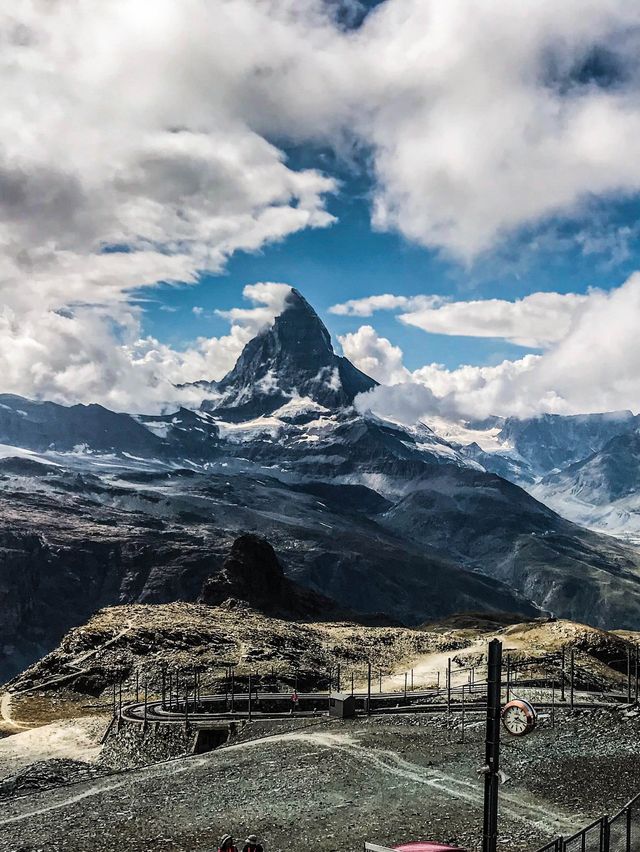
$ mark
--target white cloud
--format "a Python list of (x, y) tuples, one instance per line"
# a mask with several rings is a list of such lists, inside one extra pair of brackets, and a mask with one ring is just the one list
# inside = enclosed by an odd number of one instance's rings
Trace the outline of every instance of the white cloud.
[[(515, 361), (507, 360), (495, 366), (463, 366), (450, 370), (439, 364), (428, 364), (414, 371), (396, 387), (376, 389), (358, 399), (359, 407), (410, 421), (416, 420), (416, 409), (425, 406), (421, 416), (427, 417), (437, 411), (445, 416), (484, 417), (492, 414), (526, 416), (544, 412), (565, 414), (630, 409), (637, 412), (640, 408), (640, 351), (637, 341), (637, 318), (640, 314), (640, 273), (635, 273), (621, 286), (608, 292), (591, 291), (567, 328), (566, 333), (541, 355), (529, 354)], [(373, 329), (366, 327), (367, 351), (385, 350), (389, 342), (377, 336)], [(401, 353), (394, 347), (394, 373), (400, 376), (403, 369)], [(358, 367), (358, 353), (354, 347), (352, 351)], [(424, 396), (423, 387), (428, 389), (431, 395)]]
[[(372, 155), (374, 226), (399, 231), (409, 239), (470, 260), (516, 229), (555, 215), (581, 216), (586, 199), (640, 191), (640, 159), (631, 155), (640, 134), (639, 68), (640, 6), (623, 0), (525, 0), (521, 3), (420, 0), (387, 0), (376, 7), (359, 30), (347, 31), (334, 20), (335, 6), (318, 0), (156, 0), (151, 10), (147, 0), (25, 0), (0, 11), (0, 72), (4, 84), (0, 118), (0, 300), (4, 333), (0, 340), (0, 372), (5, 390), (59, 398), (156, 404), (162, 394), (158, 363), (181, 364), (186, 371), (213, 357), (195, 343), (194, 363), (155, 344), (134, 362), (141, 386), (135, 392), (126, 375), (134, 342), (144, 336), (135, 291), (166, 281), (195, 285), (202, 270), (220, 270), (235, 251), (253, 251), (305, 228), (331, 225), (324, 199), (338, 183), (315, 169), (293, 170), (283, 152), (285, 145), (360, 146)], [(453, 315), (454, 306), (425, 305), (430, 321), (470, 328), (470, 318)], [(486, 318), (486, 323), (505, 328), (508, 339), (523, 339), (517, 319)], [(354, 301), (341, 312), (361, 316), (389, 305)], [(561, 329), (544, 339), (536, 327), (535, 340), (556, 346)], [(402, 305), (410, 315), (421, 307), (412, 302)]]
[[(176, 396), (170, 381), (214, 375), (247, 335), (272, 309), (259, 307), (260, 319), (238, 321), (227, 343), (197, 341), (187, 353), (173, 352), (155, 341), (136, 342), (142, 335), (140, 290), (165, 282), (196, 284), (202, 270), (218, 271), (236, 250), (252, 251), (304, 228), (329, 226), (334, 218), (324, 209), (324, 196), (336, 189), (335, 181), (315, 170), (292, 170), (280, 149), (266, 139), (259, 117), (252, 121), (259, 80), (271, 67), (301, 58), (308, 42), (331, 28), (327, 17), (296, 14), (294, 4), (210, 3), (199, 0), (159, 0), (151, 7), (143, 0), (44, 2), (33, 0), (0, 12), (0, 73), (4, 82), (0, 121), (0, 298), (3, 334), (0, 338), (0, 372), (3, 390), (70, 401), (100, 401), (120, 407), (155, 406)], [(272, 121), (278, 123), (284, 115), (274, 103)]]
[(178, 405), (198, 405), (204, 396), (202, 390), (175, 387), (183, 383), (219, 379), (232, 368), (244, 345), (280, 311), (285, 293), (291, 290), (286, 284), (249, 285), (242, 292), (256, 307), (230, 313), (231, 327), (229, 333), (219, 338), (200, 337), (185, 350), (176, 350), (150, 337), (140, 337), (139, 310), (126, 303), (111, 305), (107, 309), (94, 305), (66, 310), (42, 312), (38, 310), (17, 312), (7, 305), (0, 308), (0, 370), (3, 391), (66, 403), (98, 401), (110, 408), (135, 412), (154, 412)]
[(394, 310), (399, 308), (408, 309), (426, 308), (440, 303), (443, 298), (436, 296), (423, 296), (411, 297), (389, 294), (382, 294), (350, 300), (331, 306), (329, 312), (337, 315), (367, 317), (371, 316), (374, 312), (382, 310)]
[(362, 134), (373, 145), (376, 180), (373, 221), (382, 229), (398, 229), (408, 238), (470, 260), (514, 229), (556, 214), (580, 215), (584, 203), (595, 195), (640, 190), (640, 162), (620, 152), (633, 151), (640, 127), (637, 54), (639, 37), (640, 7), (621, 0), (566, 0), (560, 6), (551, 0), (511, 3), (495, 0), (472, 4), (462, 0), (392, 0), (379, 6), (366, 22), (358, 44), (376, 62), (365, 78), (367, 115), (360, 125)]
[(590, 301), (591, 296), (587, 295), (536, 292), (522, 299), (512, 301), (493, 299), (453, 302), (411, 311), (400, 315), (401, 321), (430, 333), (487, 338), (502, 338), (519, 345), (527, 347), (544, 348), (565, 338), (574, 322)]
[(411, 376), (410, 372), (404, 367), (402, 362), (403, 354), (400, 348), (391, 344), (388, 339), (378, 336), (374, 329), (369, 325), (363, 325), (356, 332), (343, 335), (339, 339), (345, 356), (355, 364), (361, 370), (381, 383), (386, 384), (393, 384), (405, 381)]

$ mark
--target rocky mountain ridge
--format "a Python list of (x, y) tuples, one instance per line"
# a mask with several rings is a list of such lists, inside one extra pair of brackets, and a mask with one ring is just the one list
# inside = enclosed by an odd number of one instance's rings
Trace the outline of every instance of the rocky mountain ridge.
[[(333, 352), (328, 332), (309, 304), (294, 290), (282, 314), (244, 349), (235, 368), (219, 383), (210, 384), (211, 397), (198, 412), (184, 409), (168, 415), (131, 417), (91, 406), (85, 423), (83, 409), (3, 397), (0, 421), (0, 518), (0, 613), (3, 617), (1, 676), (18, 670), (53, 645), (68, 628), (83, 621), (99, 607), (115, 603), (196, 601), (206, 578), (219, 574), (232, 540), (246, 531), (266, 537), (276, 550), (287, 578), (336, 601), (339, 607), (367, 614), (381, 613), (408, 624), (462, 610), (503, 610), (531, 615), (543, 611), (616, 627), (633, 627), (640, 614), (640, 554), (632, 548), (575, 526), (467, 454), (463, 445), (441, 437), (425, 423), (408, 426), (360, 413), (351, 404), (356, 394), (376, 384)], [(503, 430), (506, 424), (492, 421), (481, 428)], [(232, 585), (221, 576), (211, 587)]]

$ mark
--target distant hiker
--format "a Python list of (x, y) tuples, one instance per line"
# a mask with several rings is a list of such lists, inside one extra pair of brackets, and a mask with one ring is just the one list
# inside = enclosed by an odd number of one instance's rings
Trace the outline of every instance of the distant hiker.
[(263, 847), (258, 838), (255, 834), (251, 834), (247, 838), (243, 847), (242, 852), (263, 852)]
[(217, 852), (238, 852), (237, 848), (234, 843), (232, 835), (226, 833), (221, 839), (219, 848)]
[(296, 691), (295, 690), (291, 697), (291, 701), (292, 703), (290, 712), (293, 713), (296, 709), (297, 711), (299, 701), (299, 697)]

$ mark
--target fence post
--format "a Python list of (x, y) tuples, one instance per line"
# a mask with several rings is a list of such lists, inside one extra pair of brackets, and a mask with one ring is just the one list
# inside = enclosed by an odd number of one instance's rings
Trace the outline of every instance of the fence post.
[(351, 694), (353, 697), (354, 693), (354, 674), (352, 670), (351, 675)]
[(630, 704), (631, 702), (631, 649), (629, 646), (627, 649), (627, 703)]
[(605, 815), (602, 819), (601, 826), (601, 846), (602, 852), (609, 852), (610, 848), (610, 832), (609, 815)]
[(570, 652), (570, 708), (572, 712), (574, 708), (574, 690), (575, 668), (575, 650), (573, 647)]
[(637, 645), (635, 647), (635, 702), (637, 705), (639, 696), (639, 659), (638, 661), (639, 653), (639, 649)]
[(371, 715), (371, 689), (372, 673), (372, 669), (371, 662), (368, 662), (367, 687), (367, 716)]
[(379, 692), (381, 695), (382, 691), (382, 672), (383, 671), (379, 670)]
[(140, 670), (136, 669), (136, 703), (139, 703), (139, 671)]
[(408, 701), (407, 700), (407, 684), (408, 674), (406, 671), (404, 674), (404, 702)]
[(415, 690), (414, 689), (414, 670), (415, 669), (411, 668), (411, 691)]
[(118, 687), (118, 714), (121, 719), (122, 713), (122, 686), (123, 680), (121, 675)]
[(338, 663), (337, 668), (337, 692), (339, 693), (341, 690), (341, 665), (342, 664)]
[(147, 725), (147, 713), (148, 695), (148, 691), (147, 676), (145, 672), (144, 681), (144, 710), (143, 721), (145, 729)]
[(113, 686), (113, 693), (112, 697), (113, 711), (113, 715), (114, 719), (117, 718), (117, 708), (116, 689), (117, 689), (116, 685), (116, 681), (114, 679)]
[(507, 655), (506, 678), (506, 702), (510, 702), (510, 689), (511, 667), (511, 659), (510, 654)]
[(451, 709), (451, 658), (448, 658), (447, 667), (446, 677), (447, 683), (447, 712), (450, 713)]
[(235, 669), (236, 668), (232, 667), (231, 672), (231, 713), (235, 712)]
[(465, 741), (465, 686), (463, 683), (462, 688), (462, 697), (461, 720), (461, 742), (464, 743)]
[(631, 839), (631, 807), (628, 807), (626, 811), (626, 848), (625, 852), (632, 852)]
[(251, 722), (252, 718), (252, 678), (251, 673), (249, 673), (248, 690), (249, 688), (248, 705), (248, 721)]
[(562, 646), (561, 655), (561, 697), (560, 699), (563, 703), (566, 699), (565, 694), (565, 646)]

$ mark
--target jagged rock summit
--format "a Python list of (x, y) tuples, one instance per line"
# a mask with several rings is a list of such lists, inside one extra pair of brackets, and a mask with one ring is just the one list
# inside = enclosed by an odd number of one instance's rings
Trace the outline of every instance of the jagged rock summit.
[(306, 398), (323, 407), (332, 408), (350, 405), (357, 394), (370, 390), (378, 383), (360, 371), (346, 358), (336, 355), (332, 346), (329, 332), (313, 309), (298, 291), (292, 288), (287, 298), (283, 312), (275, 318), (272, 326), (262, 331), (245, 346), (234, 367), (221, 381), (209, 383), (208, 388), (217, 395), (214, 399), (205, 401), (202, 407), (205, 411), (224, 411), (227, 419), (245, 419), (270, 413), (281, 407), (293, 398)]
[(211, 605), (219, 605), (230, 599), (239, 600), (266, 614), (287, 618), (337, 618), (347, 616), (335, 601), (310, 589), (304, 587), (287, 578), (270, 543), (263, 537), (248, 533), (236, 538), (220, 572), (210, 577), (204, 582), (199, 602)]

